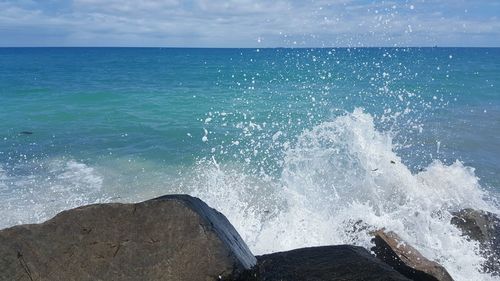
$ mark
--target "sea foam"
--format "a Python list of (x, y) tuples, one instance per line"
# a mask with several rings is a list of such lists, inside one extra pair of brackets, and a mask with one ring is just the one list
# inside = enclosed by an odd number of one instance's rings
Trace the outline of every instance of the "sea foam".
[(23, 163), (12, 166), (10, 171), (0, 168), (0, 195), (2, 195), (2, 205), (0, 209), (3, 215), (0, 221), (0, 228), (11, 226), (16, 224), (41, 222), (53, 216), (63, 210), (98, 202), (106, 202), (107, 198), (102, 194), (101, 190), (103, 179), (95, 169), (83, 163), (78, 162), (72, 159), (56, 158), (40, 160), (32, 163)]
[[(265, 171), (265, 164), (252, 163), (255, 159), (246, 157), (232, 161), (220, 158), (216, 153), (197, 161), (194, 165), (172, 168), (167, 171), (158, 170), (157, 164), (124, 158), (92, 165), (65, 158), (42, 159), (35, 162), (0, 168), (0, 186), (3, 218), (0, 222), (0, 228), (20, 223), (42, 222), (62, 210), (92, 203), (116, 201), (127, 202), (138, 201), (170, 193), (186, 193), (199, 197), (227, 216), (256, 255), (302, 247), (337, 244), (354, 244), (369, 248), (373, 246), (368, 231), (383, 228), (394, 231), (416, 248), (425, 256), (444, 265), (456, 280), (495, 280), (492, 276), (480, 273), (480, 266), (484, 259), (478, 252), (479, 245), (462, 237), (461, 232), (450, 223), (451, 212), (465, 208), (480, 209), (500, 214), (498, 206), (489, 200), (489, 194), (481, 187), (472, 167), (468, 167), (459, 161), (449, 164), (435, 160), (419, 172), (411, 171), (397, 153), (393, 135), (376, 128), (374, 117), (357, 107), (353, 112), (347, 113), (303, 130), (296, 138), (284, 137), (280, 130), (270, 135), (273, 147), (282, 150), (260, 159), (278, 161), (279, 173)], [(263, 146), (258, 139), (248, 144)], [(132, 173), (137, 180), (125, 180)]]
[(269, 178), (247, 173), (237, 163), (220, 165), (215, 158), (200, 161), (189, 185), (191, 193), (203, 199), (226, 215), (242, 235), (254, 252), (258, 254), (310, 246), (351, 243), (369, 248), (373, 245), (366, 231), (356, 230), (361, 228), (374, 229), (384, 228), (394, 231), (420, 251), (425, 256), (444, 265), (456, 280), (494, 280), (492, 276), (480, 273), (479, 268), (484, 259), (478, 253), (478, 244), (463, 237), (458, 229), (450, 224), (451, 212), (469, 207), (499, 213), (498, 207), (487, 199), (489, 194), (482, 190), (473, 168), (464, 166), (459, 160), (449, 165), (436, 160), (420, 172), (412, 173), (395, 152), (390, 134), (376, 130), (372, 116), (357, 107), (353, 112), (320, 124), (302, 132), (295, 143), (284, 151), (283, 168), (279, 178)]

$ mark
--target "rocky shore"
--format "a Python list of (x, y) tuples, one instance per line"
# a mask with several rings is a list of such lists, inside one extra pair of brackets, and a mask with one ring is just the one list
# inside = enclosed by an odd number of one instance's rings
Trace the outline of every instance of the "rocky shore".
[[(273, 253), (255, 257), (226, 217), (197, 198), (186, 195), (169, 195), (135, 204), (110, 203), (85, 206), (62, 212), (45, 223), (15, 226), (0, 231), (0, 280), (52, 281), (65, 280), (179, 280), (278, 281), (377, 280), (428, 280), (449, 281), (454, 280), (443, 266), (426, 258), (410, 245), (404, 242), (396, 233), (382, 230), (372, 232), (374, 245), (370, 251), (361, 247), (350, 245), (337, 245), (297, 249), (285, 252)], [(499, 260), (500, 254), (500, 220), (494, 214), (470, 209), (455, 212), (452, 221), (467, 237), (478, 241), (487, 260), (483, 267), (484, 271), (498, 276), (500, 272)]]

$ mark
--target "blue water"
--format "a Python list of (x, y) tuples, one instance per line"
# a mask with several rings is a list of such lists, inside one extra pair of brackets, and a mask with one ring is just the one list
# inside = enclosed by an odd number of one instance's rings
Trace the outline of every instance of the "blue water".
[[(255, 190), (250, 198), (239, 199), (246, 209), (273, 208), (274, 201), (267, 198), (269, 194), (280, 194), (280, 188), (290, 189), (289, 176), (301, 170), (314, 174), (319, 170), (311, 170), (315, 159), (326, 159), (323, 165), (335, 167), (328, 175), (355, 170), (374, 172), (382, 168), (365, 159), (379, 152), (367, 149), (372, 139), (346, 154), (342, 148), (359, 141), (366, 124), (356, 124), (356, 118), (373, 118), (374, 134), (384, 134), (390, 139), (389, 150), (379, 153), (391, 158), (414, 175), (428, 170), (436, 160), (446, 166), (461, 163), (469, 181), (479, 178), (478, 187), (471, 185), (463, 188), (480, 189), (485, 200), (495, 206), (500, 187), (500, 48), (425, 48), (237, 49), (113, 48), (0, 48), (0, 197), (2, 201), (0, 227), (43, 220), (63, 209), (94, 202), (121, 201), (136, 201), (167, 193), (181, 192), (221, 197), (248, 189)], [(305, 133), (329, 122), (338, 122), (330, 139), (321, 138), (301, 147)], [(377, 188), (386, 188), (369, 175), (362, 183), (354, 183), (346, 177), (339, 185), (350, 188), (375, 181)], [(340, 188), (336, 178), (321, 184), (322, 188), (330, 186)], [(205, 186), (224, 186), (220, 191), (195, 189)], [(354, 116), (354, 124), (341, 122), (343, 116)], [(462, 178), (462, 174), (449, 173), (449, 182)], [(297, 156), (309, 158), (305, 162), (290, 164)], [(313, 183), (306, 194), (321, 193)], [(207, 165), (216, 166), (216, 172), (209, 174)], [(259, 202), (270, 206), (254, 205), (250, 202)], [(255, 196), (262, 192), (266, 194), (263, 199)], [(299, 147), (304, 150), (292, 157)]]
[[(255, 123), (268, 122), (264, 135), (282, 128), (292, 139), (299, 131), (357, 107), (362, 107), (380, 119), (385, 109), (391, 109), (389, 115), (411, 109), (409, 116), (380, 124), (397, 133), (397, 141), (410, 147), (400, 149), (404, 159), (416, 170), (434, 158), (450, 161), (458, 159), (475, 168), (486, 188), (500, 187), (498, 168), (500, 161), (500, 85), (500, 49), (436, 48), (411, 49), (214, 49), (108, 48), (2, 48), (0, 52), (0, 91), (1, 117), (0, 162), (7, 171), (17, 164), (52, 157), (69, 157), (92, 163), (111, 157), (135, 157), (165, 164), (191, 163), (198, 158), (207, 156), (215, 143), (202, 143), (203, 128), (207, 128), (219, 142), (239, 137), (233, 125), (240, 121), (244, 112)], [(221, 126), (221, 121), (204, 124), (208, 114), (217, 112), (235, 112), (226, 128)], [(414, 132), (408, 123), (423, 127), (422, 132)], [(18, 135), (22, 131), (32, 131), (33, 135)], [(405, 102), (398, 99), (400, 95), (405, 96)], [(442, 143), (438, 153), (437, 142)], [(409, 93), (416, 95), (408, 98)]]

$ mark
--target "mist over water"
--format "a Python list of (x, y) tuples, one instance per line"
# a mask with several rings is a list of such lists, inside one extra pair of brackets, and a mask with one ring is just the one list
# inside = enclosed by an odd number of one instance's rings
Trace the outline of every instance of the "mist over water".
[[(228, 217), (256, 255), (307, 246), (351, 243), (371, 248), (370, 236), (353, 230), (362, 226), (371, 229), (385, 228), (394, 231), (428, 257), (444, 265), (456, 280), (495, 280), (491, 276), (478, 273), (482, 258), (478, 253), (478, 245), (461, 237), (461, 233), (450, 224), (451, 212), (469, 207), (498, 213), (499, 164), (500, 98), (497, 87), (500, 70), (498, 49), (370, 49), (83, 49), (46, 50), (1, 49), (0, 54), (4, 68), (0, 70), (1, 91), (0, 169), (1, 227), (43, 221), (64, 209), (97, 202), (135, 202), (170, 193), (187, 193), (199, 197)], [(29, 130), (34, 134), (19, 134)]]

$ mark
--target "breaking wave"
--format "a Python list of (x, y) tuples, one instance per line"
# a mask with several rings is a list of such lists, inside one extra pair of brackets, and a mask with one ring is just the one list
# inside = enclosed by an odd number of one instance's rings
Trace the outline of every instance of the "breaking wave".
[[(71, 159), (62, 158), (43, 160), (0, 168), (0, 190), (3, 218), (0, 222), (0, 228), (22, 223), (41, 222), (62, 210), (97, 202), (122, 201), (138, 201), (170, 193), (186, 193), (199, 197), (227, 216), (256, 255), (301, 247), (349, 243), (371, 248), (371, 238), (367, 231), (382, 228), (394, 231), (420, 251), (423, 255), (444, 265), (456, 280), (495, 280), (492, 276), (480, 273), (480, 266), (483, 261), (477, 244), (462, 237), (460, 231), (450, 224), (451, 212), (469, 207), (499, 213), (498, 206), (481, 187), (473, 169), (458, 161), (448, 165), (436, 160), (420, 171), (413, 172), (395, 152), (397, 147), (391, 134), (377, 129), (372, 115), (358, 108), (353, 111), (304, 130), (293, 141), (288, 137), (280, 137), (280, 131), (270, 135), (271, 140), (285, 142), (275, 146), (281, 150), (262, 161), (278, 161), (279, 172), (265, 170), (262, 165), (249, 158), (238, 160), (220, 159), (215, 155), (199, 160), (195, 165), (175, 167), (165, 171), (151, 162), (135, 162), (128, 159), (119, 159), (93, 166)], [(257, 145), (250, 140), (249, 145)]]
[(237, 163), (218, 163), (215, 157), (201, 161), (192, 173), (192, 178), (184, 185), (191, 193), (203, 199), (226, 215), (239, 231), (255, 253), (259, 254), (308, 246), (353, 243), (368, 248), (372, 246), (368, 232), (358, 230), (384, 228), (394, 231), (418, 249), (423, 255), (444, 265), (456, 280), (494, 280), (490, 275), (478, 273), (483, 259), (478, 253), (478, 244), (463, 238), (460, 231), (450, 224), (451, 212), (468, 207), (499, 213), (498, 207), (488, 200), (488, 194), (482, 190), (473, 168), (464, 166), (460, 161), (448, 165), (436, 160), (420, 172), (412, 173), (395, 152), (391, 135), (376, 130), (372, 116), (358, 108), (352, 112), (316, 126), (301, 133), (296, 143), (285, 149), (282, 172), (278, 177), (249, 174)]
[(92, 203), (108, 201), (102, 196), (101, 189), (103, 179), (95, 169), (71, 159), (52, 159), (38, 162), (17, 164), (11, 168), (11, 172), (0, 166), (0, 192), (2, 205), (1, 209), (3, 218), (0, 222), (0, 228), (17, 224), (39, 222), (51, 217), (60, 211)]

